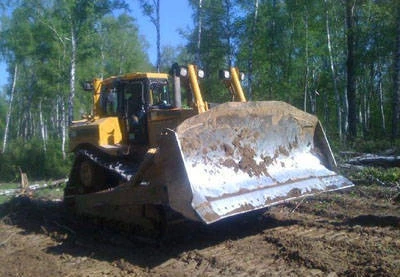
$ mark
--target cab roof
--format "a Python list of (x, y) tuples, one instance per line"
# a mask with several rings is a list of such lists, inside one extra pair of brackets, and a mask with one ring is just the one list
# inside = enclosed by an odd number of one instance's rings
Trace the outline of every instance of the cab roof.
[(142, 72), (137, 72), (135, 73), (128, 73), (123, 75), (113, 76), (110, 77), (103, 80), (102, 83), (105, 84), (109, 84), (116, 80), (127, 80), (146, 79), (168, 79), (168, 74), (164, 73), (160, 73)]

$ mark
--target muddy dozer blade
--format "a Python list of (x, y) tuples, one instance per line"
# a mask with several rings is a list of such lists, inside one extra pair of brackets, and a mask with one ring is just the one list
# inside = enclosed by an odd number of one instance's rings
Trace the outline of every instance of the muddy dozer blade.
[[(189, 216), (192, 208), (204, 223), (211, 223), (230, 216), (262, 208), (300, 197), (353, 186), (349, 180), (333, 171), (336, 164), (324, 132), (317, 118), (284, 102), (270, 101), (267, 102), (252, 102), (242, 103), (234, 102), (222, 104), (203, 113), (185, 120), (175, 131), (169, 131), (176, 145), (171, 147), (177, 149), (180, 153), (181, 163), (183, 169), (175, 168), (185, 172), (187, 188), (175, 190), (176, 185), (171, 185), (170, 189), (171, 207)], [(185, 199), (191, 201), (190, 206), (182, 203)]]

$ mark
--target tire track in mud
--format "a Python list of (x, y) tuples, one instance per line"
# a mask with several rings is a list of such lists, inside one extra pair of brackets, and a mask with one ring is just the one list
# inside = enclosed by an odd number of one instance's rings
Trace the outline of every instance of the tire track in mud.
[[(295, 201), (272, 207), (266, 211), (255, 214), (250, 214), (212, 226), (204, 226), (198, 223), (186, 222), (172, 228), (169, 242), (160, 246), (137, 241), (123, 234), (106, 229), (99, 230), (96, 225), (80, 224), (63, 215), (59, 206), (45, 204), (37, 206), (34, 202), (18, 202), (0, 222), (0, 268), (0, 276), (16, 276), (20, 273), (27, 276), (178, 276), (358, 276), (400, 276), (400, 203), (393, 204), (387, 195), (387, 191), (381, 188), (362, 187), (346, 193), (336, 192), (306, 199), (300, 203)], [(71, 234), (59, 226), (67, 226), (75, 230), (77, 234)]]
[(275, 245), (278, 249), (277, 256), (281, 257), (290, 264), (296, 264), (300, 266), (304, 266), (310, 269), (318, 269), (326, 274), (331, 273), (335, 273), (341, 275), (350, 275), (356, 273), (360, 275), (390, 275), (390, 273), (397, 272), (395, 276), (399, 276), (400, 272), (400, 260), (398, 254), (398, 250), (400, 247), (400, 233), (398, 229), (391, 227), (380, 228), (374, 227), (365, 227), (358, 225), (352, 226), (343, 222), (339, 223), (334, 221), (321, 223), (314, 217), (315, 221), (311, 222), (306, 216), (307, 221), (299, 221), (296, 225), (278, 227), (264, 231), (266, 241)]
[(181, 267), (186, 276), (333, 276), (400, 276), (400, 229), (398, 211), (398, 207), (385, 200), (379, 198), (374, 201), (373, 197), (368, 194), (368, 199), (335, 193), (309, 199), (300, 207), (295, 203), (289, 203), (269, 209), (264, 220), (272, 222), (257, 234), (236, 239), (227, 240), (206, 248), (187, 251), (175, 258), (158, 267), (153, 268), (154, 272), (168, 272)]
[(181, 254), (177, 259), (171, 260), (153, 269), (153, 272), (164, 272), (159, 276), (173, 276), (173, 274), (169, 275), (169, 272), (174, 273), (180, 267), (184, 272), (183, 276), (299, 276), (313, 276), (324, 273), (318, 269), (312, 269), (302, 266), (293, 266), (275, 254), (279, 251), (279, 247), (272, 243), (265, 240), (263, 234), (256, 235), (236, 240), (229, 240), (214, 246), (199, 250), (192, 250)]

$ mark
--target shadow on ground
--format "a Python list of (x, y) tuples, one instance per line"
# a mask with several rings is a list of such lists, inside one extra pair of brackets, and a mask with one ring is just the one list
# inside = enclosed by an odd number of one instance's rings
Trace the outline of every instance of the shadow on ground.
[(381, 215), (383, 216), (371, 215), (361, 215), (353, 218), (351, 218), (345, 221), (345, 224), (347, 224), (351, 226), (357, 225), (369, 227), (400, 227), (400, 218), (395, 216), (387, 216)]
[(77, 257), (89, 257), (111, 263), (122, 259), (143, 268), (153, 268), (172, 258), (177, 257), (188, 251), (201, 249), (227, 241), (234, 240), (253, 235), (277, 226), (288, 226), (298, 223), (294, 220), (281, 220), (263, 215), (260, 211), (228, 219), (209, 225), (186, 221), (170, 226), (167, 234), (161, 242), (147, 239), (139, 238), (133, 234), (122, 231), (111, 226), (106, 226), (76, 218), (66, 211), (62, 202), (56, 202), (45, 200), (34, 200), (27, 197), (18, 197), (0, 206), (0, 218), (4, 224), (17, 226), (27, 234), (41, 234), (47, 235), (58, 242), (57, 246), (48, 247), (46, 251), (51, 254), (60, 255), (67, 254)]

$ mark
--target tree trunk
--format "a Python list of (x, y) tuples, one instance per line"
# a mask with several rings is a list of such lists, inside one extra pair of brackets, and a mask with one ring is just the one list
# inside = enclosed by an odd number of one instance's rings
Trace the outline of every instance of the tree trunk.
[(156, 23), (155, 21), (157, 36), (157, 72), (160, 72), (161, 60), (161, 40), (160, 31), (161, 33), (160, 26), (160, 0), (156, 0)]
[(18, 70), (18, 66), (19, 65), (15, 64), (14, 71), (13, 82), (10, 95), (9, 103), (9, 107), (7, 112), (6, 123), (3, 140), (3, 144), (2, 153), (5, 153), (6, 149), (8, 136), (9, 128), (11, 117), (13, 100), (15, 91), (17, 76)]
[(347, 134), (349, 127), (348, 119), (349, 109), (348, 99), (347, 92), (347, 88), (344, 89), (343, 105), (344, 109), (343, 110), (343, 129), (345, 134)]
[(394, 74), (393, 87), (394, 85), (393, 94), (393, 107), (392, 130), (392, 139), (396, 139), (398, 137), (399, 133), (400, 111), (400, 4), (397, 4), (396, 13), (397, 11), (396, 20), (396, 46), (394, 58)]
[(348, 135), (349, 139), (354, 139), (357, 135), (357, 114), (356, 91), (355, 69), (354, 40), (354, 18), (355, 0), (346, 0), (346, 14), (347, 36), (347, 63), (346, 61), (347, 69), (347, 87), (348, 109), (348, 122), (349, 126)]
[(77, 46), (77, 40), (75, 31), (73, 25), (71, 28), (71, 57), (70, 78), (70, 92), (68, 102), (68, 123), (71, 124), (73, 119), (74, 104), (75, 90), (76, 67)]
[(305, 6), (306, 10), (305, 19), (304, 18), (305, 24), (305, 61), (306, 67), (305, 72), (305, 76), (304, 95), (304, 101), (303, 108), (306, 113), (307, 111), (307, 101), (309, 86), (309, 61), (308, 34), (308, 16), (307, 9)]
[(148, 3), (148, 1), (146, 0), (140, 0), (144, 14), (149, 17), (150, 20), (154, 25), (156, 29), (156, 39), (157, 55), (157, 59), (156, 64), (157, 72), (160, 72), (161, 62), (161, 36), (160, 31), (161, 33), (160, 24), (160, 0), (152, 0), (152, 4)]
[(198, 5), (198, 26), (197, 39), (196, 58), (196, 64), (200, 66), (201, 64), (201, 58), (200, 54), (201, 46), (202, 28), (202, 0), (199, 0)]
[(43, 144), (43, 148), (44, 152), (47, 152), (46, 139), (46, 135), (45, 126), (43, 118), (42, 105), (42, 100), (40, 100), (39, 103), (39, 113), (40, 127), (42, 139)]
[[(329, 22), (329, 16), (328, 7), (326, 6), (326, 26), (327, 40), (329, 56), (331, 75), (336, 103), (337, 125), (338, 132), (340, 141), (342, 141), (343, 137), (342, 130), (342, 109), (340, 95), (338, 89), (335, 64), (333, 58), (333, 52), (331, 38), (331, 34)], [(326, 5), (328, 0), (325, 0)]]
[(253, 95), (252, 89), (253, 73), (253, 66), (254, 46), (254, 42), (256, 35), (256, 30), (258, 14), (259, 2), (259, 0), (255, 0), (254, 5), (254, 14), (250, 33), (249, 48), (248, 72), (248, 98), (251, 102)]
[[(272, 11), (270, 31), (270, 38), (269, 49), (271, 49), (267, 54), (269, 57), (270, 66), (269, 67), (269, 71), (270, 73), (274, 72), (274, 65), (275, 59), (272, 54), (272, 49), (274, 49), (275, 47), (275, 42), (274, 44), (275, 39), (276, 29), (276, 20), (274, 16), (278, 14), (277, 7), (277, 2), (276, 0), (272, 0)], [(274, 90), (272, 85), (270, 82), (269, 87), (269, 99), (274, 99)]]
[(383, 99), (384, 99), (383, 93), (382, 78), (382, 73), (381, 64), (379, 61), (378, 68), (378, 73), (377, 71), (378, 79), (378, 83), (377, 87), (379, 98), (379, 103), (381, 120), (381, 124), (383, 132), (386, 134), (386, 121), (384, 111), (384, 103)]
[(66, 146), (67, 128), (67, 124), (65, 107), (65, 103), (64, 99), (61, 98), (61, 121), (62, 139), (62, 143), (61, 148), (64, 161), (66, 158)]
[(230, 0), (225, 0), (225, 4), (226, 12), (225, 10), (226, 22), (225, 30), (227, 41), (228, 63), (228, 67), (232, 67), (234, 62), (234, 53), (232, 42), (232, 23), (231, 16), (232, 18), (231, 12), (232, 4)]
[(366, 87), (362, 95), (360, 111), (360, 122), (362, 127), (363, 137), (369, 136), (368, 135), (368, 130), (369, 114), (368, 109), (369, 111), (368, 94), (368, 90), (370, 89), (367, 84)]

